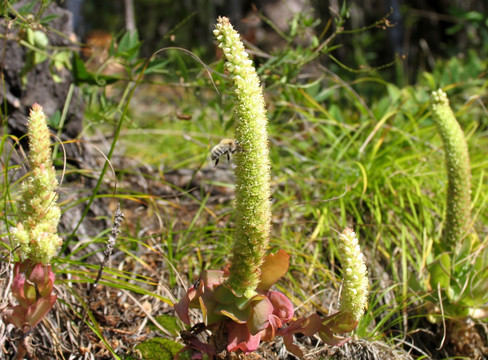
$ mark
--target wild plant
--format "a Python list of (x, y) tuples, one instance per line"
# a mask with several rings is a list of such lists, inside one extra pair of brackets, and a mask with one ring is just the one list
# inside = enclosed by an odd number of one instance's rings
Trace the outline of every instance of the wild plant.
[[(58, 184), (51, 157), (52, 156), (50, 134), (42, 107), (35, 103), (32, 108), (28, 119), (29, 161), (31, 172), (22, 184), (22, 196), (18, 210), (18, 222), (16, 227), (12, 229), (13, 248), (19, 250), (19, 256), (14, 265), (14, 276), (11, 289), (13, 297), (17, 300), (18, 305), (9, 305), (2, 311), (3, 322), (12, 324), (25, 335), (35, 327), (53, 307), (57, 297), (53, 292), (55, 276), (50, 264), (62, 243), (62, 239), (58, 236), (57, 229), (61, 213), (57, 203), (58, 196), (57, 191)], [(28, 349), (24, 342), (26, 337), (21, 337), (18, 344), (18, 358), (22, 358)]]
[[(293, 342), (293, 335), (299, 332), (311, 337), (317, 333), (324, 342), (334, 345), (343, 345), (349, 339), (333, 334), (349, 332), (355, 329), (364, 311), (368, 293), (368, 281), (366, 268), (356, 235), (351, 229), (346, 229), (339, 237), (342, 265), (344, 269), (344, 282), (339, 312), (323, 318), (316, 314), (296, 319), (291, 301), (282, 293), (270, 289), (288, 271), (289, 255), (283, 250), (267, 254), (271, 221), (270, 184), (270, 167), (265, 103), (257, 74), (239, 36), (226, 17), (220, 17), (213, 33), (226, 60), (226, 68), (233, 83), (237, 102), (235, 109), (235, 140), (239, 147), (234, 156), (236, 183), (235, 187), (236, 199), (235, 205), (236, 221), (230, 264), (222, 270), (206, 270), (188, 290), (185, 296), (175, 307), (177, 314), (185, 324), (191, 325), (189, 308), (197, 308), (201, 310), (204, 320), (204, 324), (198, 324), (181, 334), (189, 349), (207, 354), (211, 357), (225, 358), (228, 353), (239, 351), (250, 353), (257, 349), (261, 341), (271, 341), (277, 336), (282, 336), (287, 350), (299, 357), (303, 356), (302, 351)], [(203, 343), (198, 336), (203, 330), (210, 330), (212, 334), (211, 341)]]
[[(488, 249), (472, 229), (471, 208), (471, 175), (470, 162), (467, 143), (464, 133), (449, 105), (449, 101), (445, 92), (439, 90), (431, 93), (431, 108), (433, 117), (443, 141), (444, 146), (447, 181), (446, 214), (444, 220), (442, 235), (435, 247), (434, 258), (427, 267), (428, 271), (427, 287), (431, 292), (431, 296), (427, 299), (433, 306), (433, 310), (429, 315), (432, 320), (436, 320), (435, 314), (440, 314), (443, 319), (464, 321), (470, 319), (480, 319), (488, 317), (488, 309), (486, 305), (488, 301)], [(451, 337), (458, 332), (451, 328)]]

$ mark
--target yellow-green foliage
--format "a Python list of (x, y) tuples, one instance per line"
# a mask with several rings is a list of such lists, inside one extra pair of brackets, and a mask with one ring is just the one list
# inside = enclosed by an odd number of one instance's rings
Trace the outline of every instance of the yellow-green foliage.
[(17, 226), (14, 231), (13, 239), (15, 246), (19, 245), (22, 261), (28, 259), (35, 263), (49, 264), (52, 258), (56, 253), (62, 241), (56, 232), (60, 217), (60, 210), (57, 204), (57, 195), (56, 191), (58, 184), (51, 158), (50, 137), (45, 115), (40, 105), (34, 103), (28, 119), (29, 161), (31, 172), (22, 185), (22, 198), (20, 202)]
[(467, 144), (464, 134), (449, 105), (449, 101), (446, 94), (441, 90), (432, 92), (431, 103), (432, 113), (444, 143), (446, 164), (448, 176), (447, 203), (447, 210), (443, 233), (443, 239), (453, 246), (460, 243), (467, 233), (470, 221), (470, 193), (471, 181), (470, 162)]
[(235, 129), (235, 137), (238, 142), (239, 150), (234, 157), (236, 166), (236, 229), (231, 262), (231, 272), (229, 283), (238, 294), (244, 294), (247, 298), (253, 295), (259, 281), (259, 270), (263, 261), (269, 240), (271, 211), (270, 210), (270, 169), (266, 112), (264, 99), (259, 79), (250, 59), (244, 48), (239, 35), (233, 28), (228, 19), (219, 17), (214, 33), (226, 59), (226, 67), (234, 84), (237, 98)]

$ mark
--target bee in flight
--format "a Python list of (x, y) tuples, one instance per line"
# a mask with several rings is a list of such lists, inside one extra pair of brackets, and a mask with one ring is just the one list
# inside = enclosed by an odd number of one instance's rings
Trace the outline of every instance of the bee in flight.
[(226, 155), (229, 162), (230, 160), (230, 155), (235, 153), (235, 152), (239, 150), (239, 142), (233, 139), (222, 139), (219, 144), (212, 148), (211, 153), (211, 157), (212, 161), (215, 161), (215, 167), (216, 167), (218, 163), (221, 156)]

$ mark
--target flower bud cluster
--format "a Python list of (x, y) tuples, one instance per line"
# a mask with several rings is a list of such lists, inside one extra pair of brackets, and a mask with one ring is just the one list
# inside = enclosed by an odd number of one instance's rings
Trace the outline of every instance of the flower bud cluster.
[(58, 197), (56, 191), (58, 184), (51, 158), (50, 137), (45, 115), (40, 105), (34, 103), (28, 119), (29, 161), (32, 172), (22, 185), (22, 197), (19, 209), (17, 226), (13, 231), (13, 237), (14, 245), (19, 247), (21, 259), (15, 263), (12, 287), (12, 294), (19, 304), (15, 306), (10, 305), (3, 310), (1, 315), (5, 323), (11, 323), (26, 333), (39, 323), (42, 319), (52, 308), (57, 297), (53, 292), (55, 276), (49, 264), (61, 244), (61, 239), (56, 232), (60, 217), (60, 210), (56, 202)]
[(445, 159), (448, 177), (446, 213), (445, 223), (443, 229), (443, 239), (453, 248), (461, 246), (469, 230), (471, 215), (471, 176), (470, 161), (468, 147), (464, 133), (449, 105), (447, 94), (440, 89), (431, 93), (431, 107), (433, 118), (444, 143)]
[(367, 303), (368, 293), (368, 280), (366, 267), (364, 257), (359, 246), (355, 232), (351, 228), (346, 228), (339, 237), (339, 243), (341, 266), (344, 271), (343, 275), (344, 279), (340, 307), (340, 311), (347, 311), (352, 313), (355, 320), (359, 321), (363, 314)]
[(58, 185), (54, 168), (52, 164), (50, 143), (50, 136), (45, 115), (40, 105), (34, 103), (28, 120), (29, 154), (29, 162), (32, 171), (30, 175), (22, 184), (22, 197), (18, 217), (19, 222), (13, 232), (14, 245), (19, 246), (22, 260), (28, 259), (34, 263), (49, 264), (52, 258), (57, 252), (62, 241), (56, 232), (61, 213), (57, 203), (58, 196), (56, 192)]
[(221, 16), (213, 32), (226, 59), (226, 68), (229, 72), (234, 85), (234, 89), (237, 99), (236, 103), (235, 138), (239, 145), (239, 151), (234, 155), (236, 184), (236, 229), (234, 237), (229, 284), (236, 293), (249, 298), (255, 295), (255, 290), (259, 281), (261, 267), (268, 246), (271, 222), (270, 181), (270, 168), (267, 127), (267, 118), (263, 93), (258, 76), (246, 51), (238, 33), (234, 30), (228, 19)]

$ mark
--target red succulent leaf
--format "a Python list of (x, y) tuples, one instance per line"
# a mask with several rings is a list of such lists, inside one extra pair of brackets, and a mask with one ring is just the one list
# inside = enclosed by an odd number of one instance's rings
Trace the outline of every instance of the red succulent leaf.
[(282, 322), (278, 317), (274, 315), (270, 315), (269, 319), (269, 323), (262, 336), (262, 340), (265, 341), (269, 342), (273, 340), (275, 336), (278, 329), (282, 327), (283, 323)]
[(222, 284), (228, 277), (228, 271), (226, 267), (224, 270), (206, 270), (202, 272), (201, 278), (204, 283), (205, 287), (213, 289), (217, 286)]
[(39, 293), (42, 297), (46, 297), (50, 295), (52, 291), (55, 279), (55, 275), (52, 271), (50, 265), (44, 265), (39, 263), (34, 266), (29, 276), (29, 280), (35, 284)]
[(291, 322), (288, 327), (279, 330), (278, 335), (285, 336), (291, 335), (295, 333), (301, 333), (305, 335), (310, 337), (316, 334), (320, 330), (322, 325), (322, 321), (321, 317), (317, 314), (313, 314), (305, 318), (300, 318)]
[(329, 345), (336, 346), (341, 346), (345, 343), (351, 339), (349, 337), (347, 338), (334, 335), (332, 331), (326, 326), (322, 326), (318, 334), (322, 340), (323, 341)]
[(187, 290), (187, 291), (183, 298), (174, 306), (175, 310), (178, 316), (185, 324), (190, 325), (189, 310), (190, 305), (191, 301), (196, 297), (197, 291), (192, 287)]
[(25, 310), (26, 309), (19, 305), (17, 306), (5, 308), (2, 312), (2, 319), (6, 324), (10, 323), (14, 325), (16, 327), (20, 329), (26, 322), (25, 317)]
[(269, 324), (269, 318), (273, 313), (273, 305), (269, 299), (265, 297), (255, 304), (252, 308), (251, 315), (247, 324), (250, 333), (254, 335), (263, 330), (267, 328)]
[(37, 300), (36, 285), (26, 278), (25, 273), (20, 272), (14, 278), (12, 286), (12, 293), (21, 306), (28, 307), (34, 305)]
[(289, 299), (285, 295), (280, 292), (275, 291), (271, 291), (268, 293), (268, 297), (273, 306), (273, 314), (283, 321), (283, 323), (288, 323), (292, 318), (294, 314), (294, 309), (293, 305)]
[(58, 296), (52, 294), (53, 285), (55, 276), (49, 265), (36, 264), (34, 267), (29, 260), (21, 263), (17, 262), (14, 268), (14, 279), (12, 285), (12, 293), (15, 298), (19, 302), (19, 306), (8, 307), (2, 312), (2, 316), (6, 323), (11, 323), (26, 333), (40, 322), (45, 315), (52, 309)]
[(29, 307), (27, 311), (26, 318), (27, 322), (33, 327), (37, 325), (42, 319), (52, 308), (57, 298), (57, 295), (52, 295), (47, 298), (40, 298), (38, 302), (33, 306)]
[(29, 276), (29, 280), (35, 283), (39, 286), (45, 283), (46, 281), (46, 274), (44, 270), (45, 270), (42, 264), (40, 263), (39, 263), (35, 265), (31, 271)]
[(218, 307), (220, 306), (219, 302), (214, 299), (214, 289), (206, 289), (205, 293), (199, 298), (200, 302), (200, 307), (206, 324), (209, 325), (219, 322), (223, 319), (223, 314), (219, 313)]
[(239, 309), (235, 304), (228, 304), (224, 305), (218, 305), (215, 310), (218, 314), (224, 315), (229, 318), (236, 323), (243, 324), (248, 322), (250, 318), (252, 311), (251, 307), (247, 307), (243, 309)]
[(52, 271), (50, 265), (37, 264), (33, 267), (31, 261), (26, 261), (22, 263), (16, 262), (14, 269), (14, 280), (12, 286), (12, 294), (23, 307), (33, 306), (39, 298), (49, 298), (52, 292), (55, 278), (55, 275)]
[(227, 326), (228, 336), (228, 341), (227, 350), (230, 352), (240, 350), (245, 353), (249, 353), (255, 351), (258, 347), (260, 343), (261, 337), (261, 332), (254, 335), (250, 333), (246, 324), (240, 324), (230, 321), (229, 321)]
[(292, 354), (301, 359), (303, 358), (303, 353), (298, 346), (293, 343), (293, 336), (283, 336), (283, 341), (288, 352), (292, 353)]
[(20, 262), (16, 262), (14, 266), (14, 277), (18, 275), (21, 271), (20, 270)]
[[(229, 275), (229, 268), (219, 271), (208, 270), (203, 272), (198, 282), (187, 291), (186, 295), (175, 307), (177, 314), (186, 324), (190, 324), (189, 308), (200, 307), (207, 327), (222, 325), (224, 320), (227, 331), (227, 348), (229, 352), (240, 350), (245, 353), (255, 351), (258, 347), (261, 340), (271, 341), (277, 335), (283, 335), (293, 354), (299, 354), (299, 348), (293, 345), (293, 333), (301, 332), (313, 335), (319, 331), (321, 324), (321, 319), (316, 315), (293, 322), (289, 327), (283, 330), (283, 325), (288, 323), (293, 318), (294, 310), (292, 303), (284, 294), (276, 291), (269, 291), (269, 287), (273, 285), (287, 271), (289, 263), (289, 255), (281, 250), (276, 254), (267, 256), (262, 268), (263, 272), (258, 290), (259, 294), (249, 299), (243, 296), (238, 296), (232, 288), (225, 282)], [(211, 355), (215, 353), (215, 348), (206, 348), (206, 344), (193, 338), (191, 343), (187, 342), (190, 347)]]
[(303, 354), (299, 347), (293, 344), (293, 334), (298, 333), (302, 333), (307, 336), (311, 337), (319, 331), (321, 327), (322, 320), (318, 314), (313, 314), (305, 318), (301, 318), (291, 322), (289, 326), (285, 328), (282, 328), (277, 331), (277, 335), (281, 335), (283, 337), (284, 343), (288, 351), (298, 357), (303, 357)]
[[(188, 325), (190, 324), (189, 311), (190, 308), (200, 308), (206, 320), (207, 315), (211, 315), (216, 305), (215, 301), (213, 299), (214, 288), (222, 283), (225, 279), (226, 272), (221, 270), (205, 270), (197, 280), (187, 291), (185, 295), (175, 306), (175, 310), (178, 316), (184, 323)], [(221, 318), (219, 316), (215, 319), (211, 319), (206, 323), (211, 323), (216, 321)]]
[(238, 323), (245, 323), (249, 321), (254, 308), (263, 300), (268, 300), (266, 296), (258, 294), (250, 299), (243, 296), (237, 296), (233, 290), (227, 284), (223, 284), (216, 288), (212, 299), (214, 304), (216, 304), (215, 309), (215, 313), (223, 315)]
[[(25, 296), (24, 290), (24, 286), (26, 278), (24, 273), (19, 273), (14, 271), (14, 277), (11, 289), (12, 293), (16, 300), (24, 306), (28, 306), (32, 304), (31, 303)], [(17, 265), (14, 267), (17, 268)]]
[(344, 333), (353, 331), (358, 325), (358, 321), (354, 319), (354, 317), (352, 313), (348, 311), (340, 311), (336, 313), (329, 316), (324, 319), (323, 324), (333, 332), (338, 333)]
[(265, 257), (263, 265), (261, 267), (261, 273), (260, 282), (258, 285), (258, 290), (262, 292), (266, 292), (288, 271), (289, 264), (289, 260), (290, 256), (285, 251), (280, 249), (276, 254), (269, 254)]
[(220, 296), (232, 296), (232, 294), (228, 295), (227, 289), (225, 289), (223, 284), (229, 275), (228, 266), (222, 270), (207, 270), (203, 272), (201, 278), (204, 285), (204, 291), (199, 300), (200, 304), (200, 308), (204, 317), (206, 324), (209, 325), (216, 323), (222, 320), (222, 314), (219, 314), (216, 308), (219, 305), (220, 301), (215, 299), (215, 293), (218, 289), (223, 288), (221, 291), (226, 294)]
[(21, 305), (7, 308), (2, 312), (2, 318), (7, 323), (11, 323), (18, 328), (23, 330), (25, 332), (29, 331), (39, 323), (42, 319), (52, 308), (57, 298), (57, 295), (52, 295), (46, 298), (40, 298), (34, 305), (26, 307)]
[(215, 290), (213, 294), (213, 299), (218, 303), (227, 305), (228, 304), (235, 304), (237, 299), (237, 297), (235, 293), (230, 287), (225, 284), (221, 284), (215, 288)]

